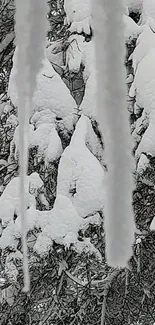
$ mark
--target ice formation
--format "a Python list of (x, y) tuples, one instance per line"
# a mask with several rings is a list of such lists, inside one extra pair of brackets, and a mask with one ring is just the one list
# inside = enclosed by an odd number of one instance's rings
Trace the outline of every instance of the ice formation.
[(94, 21), (95, 46), (96, 52), (96, 70), (98, 105), (98, 117), (104, 138), (105, 144), (105, 154), (108, 170), (105, 181), (106, 187), (106, 195), (104, 198), (104, 205), (106, 241), (106, 250), (107, 260), (110, 265), (114, 267), (124, 267), (132, 254), (132, 245), (134, 241), (134, 215), (132, 207), (132, 192), (134, 188), (133, 175), (134, 165), (134, 161), (131, 154), (132, 150), (132, 144), (129, 126), (129, 118), (126, 107), (125, 70), (124, 63), (125, 49), (124, 25), (122, 18), (124, 10), (124, 6), (122, 1), (107, 1), (100, 0), (93, 2), (92, 9)]
[[(24, 290), (28, 292), (30, 284), (27, 255), (27, 247), (25, 231), (26, 223), (26, 217), (25, 182), (27, 171), (28, 152), (27, 139), (28, 124), (31, 108), (31, 104), (34, 91), (36, 87), (36, 76), (42, 64), (42, 60), (44, 53), (45, 39), (47, 27), (47, 21), (46, 17), (48, 9), (47, 8), (47, 3), (37, 0), (24, 2), (19, 0), (15, 0), (16, 11), (15, 18), (16, 25), (15, 23), (16, 42), (18, 45), (18, 57), (16, 69), (16, 84), (18, 95), (18, 103), (19, 129), (20, 139), (19, 137), (20, 159), (20, 206), (22, 221), (22, 226), (23, 258), (24, 280)], [(37, 48), (37, 57), (33, 56)]]

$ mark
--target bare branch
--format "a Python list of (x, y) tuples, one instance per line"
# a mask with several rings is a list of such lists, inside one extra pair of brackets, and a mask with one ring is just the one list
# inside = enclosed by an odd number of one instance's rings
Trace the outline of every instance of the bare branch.
[(1, 41), (0, 48), (0, 53), (2, 53), (7, 47), (10, 43), (11, 42), (14, 40), (15, 36), (15, 32), (13, 31), (12, 30), (9, 34), (8, 33), (2, 42)]

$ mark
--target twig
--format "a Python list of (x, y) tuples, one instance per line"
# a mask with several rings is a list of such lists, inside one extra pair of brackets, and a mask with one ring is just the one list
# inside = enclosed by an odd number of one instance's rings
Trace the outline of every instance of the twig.
[(59, 294), (62, 288), (64, 277), (64, 272), (62, 272), (60, 279), (60, 280), (57, 290), (57, 296), (59, 296)]
[(101, 320), (101, 325), (104, 325), (105, 323), (106, 308), (106, 299), (109, 291), (109, 287), (107, 287), (104, 291), (104, 296), (102, 305)]
[(10, 33), (6, 35), (5, 39), (1, 42), (0, 47), (0, 52), (1, 54), (14, 39), (15, 37), (15, 32), (13, 31), (10, 32)]
[(106, 308), (106, 302), (108, 293), (113, 280), (114, 280), (115, 277), (119, 274), (120, 270), (121, 269), (115, 269), (107, 278), (107, 283), (106, 281), (103, 295), (103, 297), (102, 309), (101, 316), (101, 320), (100, 324), (103, 325), (105, 325)]
[(51, 315), (52, 312), (55, 304), (55, 301), (53, 301), (51, 306), (48, 310), (45, 316), (40, 320), (39, 325), (41, 325), (45, 324), (45, 323)]
[(48, 76), (43, 73), (42, 75), (50, 79), (51, 79), (55, 76), (54, 75), (52, 76)]
[(128, 293), (129, 279), (129, 269), (126, 268), (125, 271), (125, 297), (126, 297)]
[(78, 278), (73, 276), (69, 271), (64, 271), (69, 278), (74, 282), (81, 286), (85, 286), (89, 283), (86, 281), (82, 281), (78, 279)]

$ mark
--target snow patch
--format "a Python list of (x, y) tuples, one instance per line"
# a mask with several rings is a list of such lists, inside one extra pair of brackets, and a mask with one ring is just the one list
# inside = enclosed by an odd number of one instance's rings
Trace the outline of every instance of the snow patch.
[[(83, 218), (80, 218), (72, 203), (70, 199), (62, 195), (58, 195), (55, 201), (53, 209), (49, 211), (39, 211), (34, 208), (36, 207), (31, 207), (27, 212), (27, 232), (36, 228), (41, 230), (41, 232), (38, 236), (35, 244), (33, 248), (35, 252), (41, 255), (47, 254), (49, 250), (52, 246), (53, 240), (58, 243), (62, 243), (62, 239), (66, 237), (65, 242), (70, 245), (72, 243), (71, 239), (68, 234), (71, 233), (73, 234), (72, 238), (77, 238), (78, 231), (83, 222)], [(19, 216), (15, 223), (16, 233), (16, 237), (20, 238), (21, 234), (21, 221)]]
[(64, 3), (64, 8), (67, 16), (66, 17), (65, 23), (72, 26), (70, 26), (70, 31), (79, 33), (83, 32), (86, 34), (90, 34), (92, 25), (91, 6), (91, 1), (93, 0), (65, 0)]
[(155, 107), (155, 91), (154, 93), (155, 85), (155, 48), (153, 48), (141, 61), (138, 65), (134, 81), (130, 89), (129, 95), (132, 96), (135, 92), (136, 96), (136, 103), (139, 107), (144, 108), (145, 111), (148, 115)]
[(126, 43), (128, 43), (132, 42), (133, 39), (137, 38), (141, 31), (141, 27), (136, 24), (132, 18), (126, 15), (123, 15), (123, 21), (125, 25), (125, 37)]
[(140, 158), (138, 162), (137, 168), (137, 172), (140, 174), (142, 174), (146, 169), (149, 165), (150, 161), (149, 160), (146, 156), (145, 154), (141, 154)]
[(139, 158), (142, 153), (146, 153), (153, 157), (155, 157), (155, 110), (153, 110), (150, 114), (149, 121), (149, 125), (143, 136), (141, 141), (136, 151), (135, 155), (137, 159)]
[(129, 11), (135, 12), (139, 12), (137, 11), (141, 12), (142, 10), (143, 0), (135, 0), (137, 1), (133, 0), (125, 0), (125, 2), (129, 9)]
[[(37, 121), (35, 120), (35, 116), (30, 120), (37, 123), (34, 125), (38, 127), (34, 131), (34, 126), (31, 124), (29, 124), (28, 145), (29, 148), (33, 148), (36, 147), (37, 149), (37, 157), (40, 159), (44, 158), (45, 160), (45, 165), (49, 165), (47, 164), (57, 160), (58, 159), (59, 159), (63, 151), (62, 146), (61, 140), (55, 128), (55, 124), (49, 123), (53, 121), (52, 120), (48, 122), (48, 115), (44, 117), (42, 113), (41, 120)], [(19, 147), (19, 127), (17, 127), (14, 134), (13, 140), (11, 144), (11, 146), (15, 146), (15, 153), (11, 153), (13, 154), (16, 161), (18, 159)]]
[(155, 48), (155, 36), (154, 34), (148, 26), (144, 26), (142, 33), (140, 35), (137, 40), (137, 45), (133, 53), (132, 54), (132, 60), (133, 64), (134, 72), (136, 72), (136, 70), (139, 64), (146, 55), (154, 48)]
[(79, 72), (82, 60), (83, 51), (84, 43), (84, 37), (80, 35), (76, 35), (72, 34), (68, 39), (69, 45), (66, 52), (66, 65), (71, 72), (77, 73)]
[(70, 198), (79, 215), (83, 217), (103, 209), (104, 193), (104, 171), (99, 162), (86, 146), (86, 139), (88, 130), (89, 120), (86, 116), (82, 116), (77, 124), (69, 146), (65, 149), (60, 160), (58, 171), (57, 194), (61, 194), (66, 196)]
[[(0, 198), (0, 217), (2, 221), (2, 226), (5, 227), (7, 226), (9, 222), (14, 220), (14, 215), (18, 216), (20, 213), (20, 184), (19, 186), (20, 181), (20, 177), (14, 177), (9, 183), (6, 187)], [(38, 174), (36, 172), (31, 174), (31, 175), (26, 177), (26, 185), (25, 189), (26, 193), (26, 202), (27, 208), (28, 208), (33, 205), (35, 206), (36, 205), (36, 201), (35, 197), (37, 196), (37, 190), (43, 186), (43, 183)]]
[(145, 22), (148, 18), (149, 17), (153, 18), (154, 20), (155, 18), (155, 4), (154, 0), (143, 0), (143, 7), (142, 14), (143, 22)]
[[(53, 113), (59, 118), (61, 118), (62, 130), (71, 131), (73, 130), (73, 127), (77, 120), (76, 112), (77, 106), (72, 96), (71, 95), (69, 90), (59, 76), (54, 70), (48, 59), (45, 57), (42, 63), (43, 66), (40, 71), (37, 75), (37, 79), (36, 90), (33, 97), (32, 106), (30, 109), (32, 114), (32, 111), (50, 110)], [(17, 66), (18, 48), (16, 48), (13, 59), (13, 67), (11, 71), (9, 82), (8, 90), (8, 94), (13, 102), (14, 106), (18, 106), (18, 97), (16, 84)]]
[(79, 108), (83, 114), (97, 121), (98, 121), (97, 112), (97, 86), (96, 73), (94, 70), (90, 75), (86, 83), (85, 92), (84, 97), (81, 104)]

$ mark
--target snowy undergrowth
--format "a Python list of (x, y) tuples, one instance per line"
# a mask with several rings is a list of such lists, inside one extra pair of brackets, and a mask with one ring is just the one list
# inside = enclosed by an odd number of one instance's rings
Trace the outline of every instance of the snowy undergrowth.
[(133, 0), (125, 0), (125, 4), (128, 6), (129, 10), (129, 11), (136, 12), (142, 12), (142, 10), (143, 0), (135, 0), (137, 1)]
[[(6, 227), (9, 222), (18, 216), (19, 216), (20, 210), (20, 196), (19, 181), (19, 177), (14, 177), (9, 183), (4, 190), (0, 198), (0, 215), (1, 223), (2, 227)], [(35, 198), (36, 198), (38, 194), (38, 190), (42, 188), (43, 187), (43, 183), (41, 179), (37, 173), (32, 173), (29, 177), (28, 175), (26, 180), (26, 184), (27, 204), (27, 208), (31, 207), (32, 205), (36, 206), (36, 202)]]
[(154, 71), (155, 45), (155, 37), (152, 31), (149, 26), (145, 25), (141, 34), (137, 40), (137, 45), (132, 55), (133, 66), (135, 74), (134, 80), (130, 89), (129, 96), (131, 97), (135, 97), (136, 102), (134, 108), (135, 114), (140, 112), (142, 115), (138, 119), (135, 124), (135, 128), (133, 134), (135, 142), (135, 146), (136, 150), (135, 155), (137, 161), (140, 159), (138, 166), (138, 171), (141, 171), (146, 168), (147, 165), (143, 155), (145, 154), (154, 157), (155, 154), (154, 149), (155, 144), (154, 141), (154, 118), (155, 96), (154, 92), (155, 86), (155, 75)]
[[(70, 144), (65, 150), (68, 151), (73, 151), (72, 160), (77, 162), (77, 167), (75, 171), (75, 176), (69, 180), (71, 187), (75, 177), (77, 184), (77, 197), (75, 202), (66, 197), (70, 197), (70, 192), (66, 193), (66, 196), (59, 194), (61, 181), (58, 175), (58, 193), (52, 210), (48, 210), (48, 203), (45, 198), (43, 192), (39, 193), (39, 200), (47, 203), (46, 207), (47, 211), (42, 211), (36, 210), (36, 201), (27, 188), (27, 194), (30, 199), (27, 206), (28, 237), (32, 230), (37, 233), (34, 248), (34, 252), (42, 256), (52, 249), (53, 241), (54, 241), (69, 248), (72, 243), (79, 254), (84, 250), (93, 251), (100, 260), (101, 258), (100, 254), (91, 243), (89, 239), (85, 239), (81, 242), (78, 241), (78, 230), (87, 228), (89, 224), (95, 222), (100, 223), (100, 217), (95, 213), (102, 211), (103, 207), (103, 181), (104, 171), (100, 164), (99, 159), (102, 163), (103, 148), (91, 125), (91, 121), (84, 115), (78, 122)], [(69, 123), (69, 120), (76, 122), (77, 118), (75, 114), (74, 105), (74, 101), (61, 80), (53, 69), (52, 71), (56, 77), (53, 84), (53, 93), (50, 83), (50, 97), (52, 101), (52, 109), (48, 102), (48, 98), (43, 98), (44, 94), (44, 87), (40, 88), (41, 92), (40, 97), (43, 101), (34, 111), (30, 120), (29, 129), (29, 149), (37, 148), (37, 156), (44, 160), (47, 168), (47, 163), (53, 164), (62, 154), (62, 148), (61, 141), (58, 135), (57, 130), (69, 132), (73, 131), (73, 123)], [(9, 187), (13, 189), (13, 182), (18, 182), (15, 177), (9, 184), (4, 191), (1, 198), (2, 206), (8, 206), (2, 217), (2, 225), (4, 228), (4, 219), (7, 219), (7, 227), (3, 230), (0, 242), (0, 246), (4, 249), (8, 248), (16, 251), (21, 237), (20, 222), (18, 207), (19, 196), (14, 200), (11, 195), (6, 197), (5, 192), (7, 192)], [(10, 155), (8, 159), (18, 161), (19, 135), (17, 125), (10, 147)], [(17, 97), (15, 81), (13, 75), (16, 71), (16, 58), (17, 52), (15, 52), (13, 70), (10, 78), (9, 89), (9, 93), (14, 104), (16, 104)], [(66, 174), (67, 167), (60, 163), (58, 169)], [(57, 82), (65, 90), (58, 96)], [(85, 220), (79, 216), (78, 206), (81, 206), (81, 215), (88, 218)], [(75, 190), (73, 185), (71, 196), (76, 196)], [(9, 264), (6, 262), (7, 273), (9, 273)], [(73, 171), (71, 165), (68, 167), (69, 173)], [(45, 64), (51, 72), (51, 65)], [(7, 198), (10, 202), (10, 208), (7, 204)], [(16, 276), (19, 274), (14, 267)], [(40, 79), (44, 77), (41, 71)], [(57, 97), (51, 98), (54, 93)], [(49, 79), (53, 79), (53, 77), (48, 75)], [(68, 100), (69, 107), (66, 105)], [(69, 110), (72, 105), (73, 109)], [(61, 159), (63, 160), (63, 154)], [(13, 267), (11, 263), (10, 267)]]
[(99, 211), (103, 209), (104, 195), (104, 176), (105, 172), (103, 168), (99, 162), (96, 158), (90, 151), (87, 146), (86, 136), (89, 136), (89, 132), (90, 122), (88, 118), (84, 116), (82, 116), (77, 124), (69, 146), (65, 149), (61, 157), (58, 171), (57, 190), (57, 194), (67, 195), (71, 200), (77, 211), (81, 217), (85, 217)]
[[(58, 167), (57, 190), (55, 203), (50, 210), (47, 206), (45, 211), (39, 211), (36, 207), (36, 198), (28, 190), (28, 197), (32, 195), (32, 204), (30, 203), (27, 211), (29, 251), (32, 249), (34, 254), (38, 253), (42, 257), (48, 254), (53, 248), (55, 243), (59, 244), (67, 249), (72, 246), (80, 255), (86, 249), (88, 253), (93, 251), (98, 259), (102, 260), (99, 251), (95, 249), (89, 238), (78, 239), (79, 232), (86, 230), (90, 223), (96, 223), (100, 225), (101, 219), (98, 213), (102, 212), (103, 208), (104, 188), (104, 178), (106, 171), (103, 166), (105, 164), (104, 157), (104, 151), (99, 138), (94, 131), (92, 127), (93, 122), (96, 121), (96, 85), (94, 55), (94, 41), (92, 37), (90, 42), (86, 42), (83, 35), (74, 34), (69, 37), (68, 41), (69, 45), (66, 49), (66, 55), (62, 56), (64, 49), (61, 42), (57, 42), (46, 49), (48, 59), (62, 68), (77, 73), (83, 66), (83, 77), (86, 87), (85, 95), (81, 105), (77, 111), (77, 106), (69, 91), (59, 76), (54, 70), (45, 57), (44, 66), (38, 75), (37, 84), (37, 90), (34, 96), (32, 111), (32, 115), (30, 121), (30, 134), (29, 143), (30, 149), (38, 148), (37, 154), (40, 159), (44, 160), (46, 166), (52, 165), (56, 162)], [(1, 247), (10, 248), (18, 251), (21, 235), (19, 213), (15, 214), (16, 221), (14, 218), (14, 212), (8, 216), (8, 226), (3, 231), (0, 243)], [(67, 18), (71, 28), (75, 31), (79, 24), (80, 31), (91, 31), (92, 22), (91, 17), (85, 20), (84, 11), (82, 16), (78, 17), (78, 8), (79, 4), (76, 0), (77, 12), (72, 18), (71, 6), (68, 10)], [(126, 42), (129, 44), (140, 32), (141, 28), (135, 24), (130, 17), (124, 16), (124, 21), (126, 25)], [(14, 57), (14, 64), (10, 78), (9, 91), (12, 101), (16, 105), (17, 99), (15, 80), (16, 68), (17, 50)], [(17, 126), (11, 145), (11, 154), (13, 159), (17, 160), (18, 156), (18, 128)], [(72, 133), (72, 137), (68, 147), (63, 146), (64, 150), (62, 154), (62, 140), (60, 130), (65, 136)], [(7, 266), (14, 267), (10, 263), (11, 257), (9, 253), (9, 258), (7, 261)], [(78, 121), (77, 113), (82, 115)], [(32, 237), (35, 238), (31, 244), (30, 243)], [(9, 242), (6, 238), (10, 238)]]
[[(31, 118), (29, 137), (29, 148), (38, 147), (38, 155), (45, 158), (45, 164), (49, 161), (51, 163), (61, 157), (62, 149), (61, 141), (56, 130), (61, 130), (61, 132), (73, 132), (73, 127), (77, 120), (76, 111), (76, 105), (64, 84), (55, 72), (46, 58), (43, 63), (43, 69), (39, 72), (37, 80), (37, 89), (33, 99), (34, 107), (30, 108), (34, 112)], [(16, 69), (18, 53), (17, 47), (13, 59), (13, 68), (10, 77), (8, 93), (15, 107), (17, 103), (17, 95), (15, 79), (17, 70)], [(91, 131), (85, 140), (90, 150), (101, 160), (103, 148), (102, 147), (93, 130), (90, 126)], [(10, 161), (13, 157), (16, 161), (18, 157), (18, 144), (19, 138), (17, 126), (10, 148)], [(73, 44), (72, 39), (68, 40)], [(86, 20), (83, 16), (82, 21)], [(89, 21), (89, 28), (91, 27)], [(53, 143), (55, 144), (53, 149)], [(47, 49), (47, 54), (49, 53)], [(76, 11), (78, 11), (77, 7)], [(80, 63), (81, 65), (81, 58)]]
[[(94, 254), (101, 260), (102, 258), (98, 250), (91, 244), (90, 239), (84, 239), (82, 242), (78, 240), (78, 233), (80, 229), (87, 229), (90, 223), (100, 225), (100, 218), (97, 214), (85, 220), (79, 216), (70, 199), (62, 195), (57, 195), (54, 205), (52, 210), (42, 211), (36, 210), (35, 205), (35, 199), (28, 202), (28, 207), (26, 217), (27, 223), (27, 227), (26, 231), (28, 235), (28, 247), (32, 249), (33, 247), (33, 252), (42, 258), (47, 256), (53, 245), (53, 241), (58, 244), (62, 245), (68, 249), (72, 243), (74, 249), (79, 253), (86, 250)], [(11, 211), (9, 205), (7, 212), (2, 210), (1, 212), (3, 231), (0, 240), (0, 246), (2, 250), (7, 249), (15, 251), (15, 256), (14, 253), (9, 254), (6, 263), (6, 275), (10, 278), (9, 274), (14, 277), (14, 281), (17, 281), (18, 272), (13, 261), (11, 264), (14, 270), (10, 269), (8, 262), (9, 256), (15, 257), (18, 251), (18, 246), (22, 233), (20, 216), (17, 210), (17, 201), (19, 197), (17, 199), (10, 196), (9, 200), (14, 206), (14, 210)], [(31, 232), (35, 230), (35, 239), (31, 244)], [(1, 199), (1, 205), (5, 205), (6, 203), (4, 195)], [(22, 253), (19, 258), (22, 259)]]
[[(94, 39), (86, 43), (84, 35), (73, 34), (68, 40), (68, 46), (64, 49), (62, 42), (53, 43), (46, 51), (48, 59), (57, 66), (57, 72), (61, 74), (66, 68), (75, 75), (82, 66), (86, 89), (85, 95), (78, 111), (79, 118), (75, 113), (74, 118), (69, 115), (77, 111), (74, 107), (75, 102), (68, 91), (60, 92), (64, 85), (55, 71), (52, 79), (51, 67), (42, 73), (48, 70), (50, 79), (40, 74), (39, 96), (30, 120), (30, 161), (33, 150), (36, 163), (30, 163), (29, 172), (38, 171), (45, 185), (37, 190), (37, 197), (27, 189), (27, 194), (30, 200), (27, 212), (28, 230), (27, 237), (29, 252), (29, 264), (32, 281), (32, 289), (30, 299), (25, 301), (24, 296), (20, 293), (22, 256), (21, 237), (21, 226), (19, 213), (14, 213), (18, 200), (9, 199), (14, 205), (10, 209), (8, 204), (3, 218), (9, 215), (6, 228), (1, 230), (0, 246), (3, 247), (2, 260), (4, 264), (4, 269), (9, 279), (9, 287), (3, 290), (1, 301), (5, 301), (14, 308), (10, 309), (3, 303), (2, 319), (7, 325), (10, 317), (15, 324), (29, 322), (30, 317), (33, 323), (37, 324), (44, 319), (54, 303), (53, 312), (49, 318), (50, 324), (58, 324), (61, 317), (66, 324), (96, 324), (101, 313), (102, 299), (101, 295), (113, 271), (108, 269), (104, 259), (105, 241), (100, 214), (103, 208), (103, 198), (100, 191), (104, 197), (104, 178), (106, 171), (102, 166), (105, 165), (103, 144), (101, 144), (96, 117), (96, 84), (94, 58)], [(145, 307), (142, 286), (137, 284), (138, 265), (134, 262), (139, 258), (136, 245), (136, 257), (132, 264), (133, 268), (130, 272), (129, 283), (125, 285), (126, 290), (130, 286), (127, 297), (129, 308), (121, 309), (124, 295), (125, 272), (124, 271), (116, 278), (108, 294), (107, 303), (109, 312), (106, 316), (108, 323), (122, 323), (130, 316), (133, 324), (137, 324), (137, 319), (144, 317)], [(141, 189), (138, 183), (138, 194), (134, 196), (136, 208), (136, 216), (137, 224), (143, 227), (148, 218), (150, 223), (154, 213), (154, 190), (147, 187)], [(142, 138), (145, 131), (150, 132), (148, 127), (152, 124), (153, 130), (153, 115), (148, 112), (148, 107), (146, 106), (141, 117), (137, 121), (132, 134), (135, 141), (135, 151), (137, 151), (139, 171), (144, 169), (144, 165), (150, 167), (150, 158), (142, 153), (140, 149), (143, 143)], [(18, 127), (14, 135), (14, 130), (18, 123), (16, 116), (9, 114), (8, 125), (13, 127), (10, 133), (10, 139), (14, 136), (10, 147), (11, 151), (9, 161), (14, 160), (18, 163)], [(131, 50), (132, 46), (131, 41), (140, 31), (147, 30), (152, 32), (148, 25), (141, 28), (126, 16), (125, 20), (129, 22), (126, 30), (128, 35), (126, 41)], [(140, 279), (147, 280), (146, 264), (151, 268), (151, 258), (148, 251), (141, 246), (141, 271)], [(129, 10), (138, 11), (142, 1), (130, 1)], [(46, 79), (49, 79), (47, 101), (43, 98), (46, 85), (41, 88)], [(37, 206), (38, 199), (44, 201), (44, 211)], [(80, 28), (86, 28), (88, 21), (80, 22)], [(5, 190), (1, 197), (2, 207), (5, 201)], [(145, 56), (146, 49), (141, 47), (140, 55)], [(56, 92), (56, 98), (49, 103), (49, 98)], [(154, 281), (152, 272), (149, 276), (149, 282)], [(77, 25), (72, 18), (71, 24), (74, 29)], [(46, 189), (46, 196), (50, 202), (50, 209), (44, 195)], [(17, 313), (16, 304), (17, 299), (20, 312)], [(39, 159), (43, 164), (43, 170), (39, 166)], [(142, 301), (144, 305), (144, 310), (140, 313)], [(62, 110), (60, 115), (58, 114), (59, 104)], [(96, 200), (96, 206), (93, 205), (92, 198)], [(143, 244), (149, 242), (142, 237)], [(137, 119), (138, 111), (143, 109), (137, 106)], [(148, 322), (149, 317), (147, 312), (145, 316)], [(67, 124), (67, 115), (71, 123)], [(132, 306), (132, 297), (136, 303)], [(150, 40), (150, 48), (154, 42)], [(65, 101), (65, 105), (61, 106), (61, 102)], [(46, 129), (46, 137), (42, 136)], [(131, 74), (128, 81), (132, 82)], [(54, 89), (59, 87), (59, 93)], [(80, 203), (83, 209), (78, 209)], [(94, 288), (92, 282), (97, 283)], [(117, 304), (112, 303), (117, 299)], [(58, 303), (54, 300), (58, 297)], [(152, 139), (153, 134), (148, 137)], [(151, 245), (151, 256), (153, 250)], [(81, 191), (84, 185), (85, 190)], [(52, 201), (49, 196), (53, 196)]]
[[(91, 31), (92, 25), (91, 5), (91, 0), (85, 0), (87, 1), (79, 0), (80, 1), (74, 0), (65, 0), (64, 3), (64, 7), (66, 14), (66, 19), (65, 23), (68, 25), (70, 25), (70, 28), (69, 28), (71, 32), (75, 32), (79, 33), (84, 32), (84, 33), (89, 35)], [(83, 8), (81, 11), (81, 7)]]
[[(144, 0), (143, 2), (142, 15), (140, 20), (141, 24), (141, 33), (137, 40), (135, 49), (129, 59), (132, 59), (132, 63), (134, 74), (134, 79), (129, 92), (129, 96), (135, 100), (134, 109), (134, 113), (136, 117), (136, 122), (134, 123), (132, 135), (134, 140), (134, 151), (137, 164), (137, 181), (146, 183), (149, 189), (148, 196), (148, 201), (150, 201), (150, 191), (153, 190), (152, 194), (154, 199), (154, 168), (155, 146), (155, 96), (155, 69), (154, 65), (155, 59), (155, 37), (154, 33), (155, 27), (155, 5), (153, 0)], [(143, 219), (143, 226), (154, 230), (155, 226), (154, 217), (152, 217), (153, 205), (151, 210), (150, 210), (145, 217), (145, 212), (141, 206), (141, 211), (136, 211), (137, 215), (141, 214), (141, 218)], [(139, 186), (137, 182), (137, 188)], [(152, 203), (148, 203), (149, 206)]]
[[(43, 62), (43, 67), (40, 71), (37, 76), (37, 81), (36, 90), (33, 97), (33, 107), (30, 108), (32, 112), (48, 109), (57, 116), (56, 117), (60, 120), (59, 124), (62, 131), (65, 135), (69, 131), (73, 131), (73, 127), (77, 120), (76, 114), (77, 112), (77, 106), (68, 89), (63, 82), (58, 74), (54, 70), (48, 59), (47, 60), (46, 56)], [(17, 47), (14, 54), (13, 63), (13, 67), (11, 71), (8, 89), (8, 94), (11, 100), (15, 107), (17, 106), (17, 100), (18, 100), (16, 84), (17, 63), (18, 53), (18, 49)]]
[[(28, 143), (29, 149), (37, 148), (37, 151), (36, 158), (38, 158), (38, 161), (43, 159), (45, 162), (45, 166), (48, 166), (48, 164), (58, 160), (59, 159), (61, 155), (63, 150), (62, 147), (61, 140), (57, 132), (54, 124), (50, 122), (50, 118), (49, 120), (51, 114), (47, 114), (47, 116), (46, 115), (46, 110), (44, 114), (44, 120), (43, 122), (39, 121), (39, 126), (36, 122), (35, 124), (36, 128), (31, 124), (29, 126), (29, 139)], [(17, 127), (15, 131), (13, 139), (11, 143), (10, 158), (11, 159), (15, 159), (16, 161), (18, 160), (19, 152), (19, 128)], [(45, 117), (47, 117), (46, 121)]]
[(142, 16), (142, 22), (145, 23), (150, 16), (152, 18), (155, 19), (155, 9), (154, 0), (143, 0)]
[[(94, 44), (93, 37), (90, 42), (86, 42), (83, 35), (72, 34), (67, 41), (69, 45), (66, 49), (65, 63), (62, 55), (63, 49), (61, 42), (57, 42), (46, 49), (47, 60), (46, 57), (43, 62), (43, 67), (38, 74), (37, 79), (37, 88), (33, 98), (33, 107), (31, 107), (32, 114), (29, 126), (29, 149), (37, 148), (37, 158), (45, 161), (45, 167), (57, 161), (61, 157), (58, 169), (56, 207), (59, 195), (67, 196), (73, 210), (76, 210), (77, 220), (93, 215), (98, 212), (102, 212), (103, 208), (104, 188), (104, 175), (106, 171), (103, 166), (105, 164), (103, 147), (99, 139), (93, 130), (91, 122), (96, 121), (96, 89), (95, 66)], [(78, 73), (82, 64), (83, 68), (83, 76), (86, 86), (85, 96), (79, 110), (80, 114), (83, 114), (79, 120), (73, 134), (74, 127), (77, 121), (77, 106), (64, 83), (49, 63), (48, 59), (52, 62), (63, 68), (68, 68), (70, 72)], [(80, 3), (76, 0), (70, 7), (71, 1), (65, 1), (65, 8), (67, 15), (66, 22), (70, 27), (70, 31), (79, 33), (83, 32), (87, 34), (91, 34), (92, 22), (90, 1), (87, 1), (81, 16)], [(8, 93), (15, 107), (18, 101), (15, 79), (17, 71), (18, 48), (16, 48), (13, 60), (13, 66), (10, 77)], [(140, 29), (131, 18), (124, 15), (123, 19), (125, 24), (126, 42), (131, 42), (139, 33)], [(18, 162), (18, 144), (19, 138), (17, 125), (10, 147), (10, 155), (9, 159)], [(35, 201), (29, 205), (28, 215), (42, 215), (44, 220), (49, 219), (49, 215), (55, 210), (55, 204), (51, 211), (45, 212), (40, 212), (35, 209)], [(58, 134), (61, 131), (66, 137), (68, 133), (73, 133), (69, 146), (63, 152), (61, 140)], [(4, 230), (3, 237), (13, 225), (12, 218), (14, 211), (18, 217), (14, 225), (18, 224), (19, 218), (18, 213), (13, 210), (12, 214), (9, 214), (10, 226)], [(47, 235), (45, 230), (45, 236), (47, 240), (48, 248), (52, 246), (52, 241), (56, 237)], [(43, 238), (43, 228), (40, 237), (40, 243)], [(70, 240), (74, 241), (76, 236), (70, 236)], [(31, 219), (33, 228), (36, 225)], [(43, 250), (46, 251), (46, 244)], [(73, 11), (73, 7), (75, 10), (75, 16)], [(31, 195), (28, 191), (28, 197)], [(45, 203), (46, 199), (42, 197)]]

